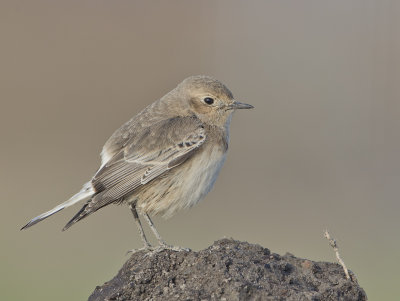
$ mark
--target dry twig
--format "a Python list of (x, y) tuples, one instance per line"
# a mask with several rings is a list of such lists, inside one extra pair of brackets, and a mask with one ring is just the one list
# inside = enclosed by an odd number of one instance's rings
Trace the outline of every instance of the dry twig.
[(334, 249), (336, 256), (337, 259), (340, 265), (342, 266), (345, 273), (347, 279), (351, 279), (347, 268), (343, 260), (341, 259), (336, 241), (335, 239), (331, 238), (330, 234), (329, 234), (328, 230), (325, 230), (324, 236), (329, 242), (330, 246)]

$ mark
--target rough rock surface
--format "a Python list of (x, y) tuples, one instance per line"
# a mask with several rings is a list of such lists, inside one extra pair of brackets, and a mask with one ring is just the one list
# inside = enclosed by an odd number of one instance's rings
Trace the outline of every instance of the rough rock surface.
[(103, 300), (230, 300), (351, 300), (368, 300), (365, 292), (358, 284), (352, 273), (352, 280), (347, 280), (341, 266), (335, 263), (315, 262), (305, 259), (298, 258), (290, 254), (282, 256), (272, 253), (267, 249), (260, 246), (228, 239), (221, 239), (206, 249), (198, 252), (184, 251), (179, 252), (166, 250), (146, 256), (146, 252), (142, 251), (133, 254), (114, 278), (103, 285), (97, 287), (90, 297), (88, 301)]

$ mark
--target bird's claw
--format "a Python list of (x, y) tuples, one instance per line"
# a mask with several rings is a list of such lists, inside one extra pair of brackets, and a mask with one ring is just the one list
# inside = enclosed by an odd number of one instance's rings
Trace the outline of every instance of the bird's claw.
[(185, 248), (177, 246), (173, 246), (165, 244), (160, 245), (157, 249), (160, 249), (160, 251), (165, 250), (170, 250), (178, 252), (185, 251), (185, 252), (189, 252), (192, 250), (188, 248)]
[(141, 251), (150, 252), (154, 250), (155, 248), (150, 245), (137, 249), (132, 249), (127, 251), (126, 254), (126, 255), (130, 254), (134, 254)]
[(171, 246), (166, 244), (162, 244), (157, 247), (149, 249), (148, 248), (148, 252), (143, 256), (146, 257), (153, 256), (153, 255), (161, 252), (165, 250), (169, 250), (177, 252), (185, 251), (186, 252), (192, 251), (188, 248), (184, 248), (177, 246)]
[(165, 243), (163, 243), (156, 247), (154, 247), (150, 245), (142, 247), (143, 248), (128, 250), (126, 254), (126, 255), (130, 254), (134, 254), (141, 251), (147, 252), (143, 255), (146, 257), (159, 253), (165, 250), (169, 250), (177, 252), (182, 252), (180, 251), (189, 252), (192, 250), (189, 248), (184, 248), (177, 246), (172, 246)]

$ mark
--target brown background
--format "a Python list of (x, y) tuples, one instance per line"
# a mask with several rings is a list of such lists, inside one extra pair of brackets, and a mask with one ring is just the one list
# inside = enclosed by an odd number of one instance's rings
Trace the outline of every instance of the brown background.
[(130, 214), (126, 207), (109, 206), (62, 234), (61, 229), (80, 206), (70, 208), (25, 232), (18, 229), (32, 217), (71, 197), (99, 166), (99, 153), (103, 144), (113, 131), (141, 109), (171, 89), (186, 76), (197, 74), (213, 75), (229, 86), (237, 99), (254, 105), (257, 109), (238, 113), (234, 116), (229, 156), (214, 190), (197, 206), (167, 221), (155, 220), (164, 238), (170, 243), (200, 249), (225, 236), (260, 244), (278, 253), (290, 252), (309, 259), (335, 261), (334, 254), (323, 237), (323, 229), (328, 228), (337, 239), (345, 262), (356, 274), (371, 300), (389, 300), (398, 297), (400, 243), (399, 239), (400, 123), (400, 1), (347, 0), (331, 1), (105, 1), (21, 1), (1, 0), (0, 5), (0, 112), (1, 254), (0, 299), (5, 300), (85, 300), (94, 287), (112, 277), (127, 258), (125, 252), (142, 244)]

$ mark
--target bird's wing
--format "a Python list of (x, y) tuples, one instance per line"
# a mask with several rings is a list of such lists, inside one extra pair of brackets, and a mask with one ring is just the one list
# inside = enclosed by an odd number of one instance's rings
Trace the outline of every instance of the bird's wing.
[(206, 141), (206, 134), (203, 126), (200, 120), (195, 117), (174, 117), (160, 122), (144, 130), (139, 137), (135, 139), (134, 143), (130, 143), (98, 171), (92, 180), (92, 184), (95, 190), (95, 195), (67, 225), (64, 229), (91, 213), (109, 204), (120, 200), (133, 192), (137, 188), (147, 184), (167, 171), (181, 164), (194, 154), (197, 149)]

